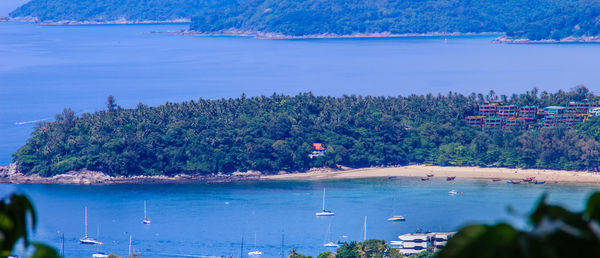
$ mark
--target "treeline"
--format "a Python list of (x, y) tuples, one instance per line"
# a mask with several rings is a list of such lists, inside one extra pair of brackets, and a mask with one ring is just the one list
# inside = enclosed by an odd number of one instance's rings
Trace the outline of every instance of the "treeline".
[(571, 36), (600, 36), (600, 1), (594, 0), (508, 0), (504, 1), (484, 0), (479, 1), (461, 0), (418, 0), (398, 1), (376, 0), (365, 1), (353, 0), (226, 0), (222, 1), (208, 0), (107, 0), (103, 1), (87, 0), (33, 0), (11, 13), (11, 17), (37, 17), (42, 21), (62, 21), (66, 20), (107, 22), (123, 19), (131, 21), (139, 21), (150, 20), (159, 21), (186, 18), (192, 18), (191, 30), (210, 32), (232, 29), (278, 33), (294, 36), (325, 34), (349, 35), (355, 33), (372, 33), (387, 32), (395, 34), (440, 32), (449, 33), (457, 32), (464, 33), (497, 32), (505, 33), (512, 38), (526, 38), (534, 40), (547, 39), (559, 39)]
[(101, 0), (32, 0), (18, 8), (9, 14), (12, 17), (37, 17), (40, 21), (47, 22), (74, 21), (112, 22), (123, 19), (124, 20), (136, 22), (143, 21), (161, 21), (181, 19), (189, 19), (205, 9), (211, 9), (215, 10), (232, 6), (237, 4), (237, 0)]
[(301, 1), (279, 0), (250, 0), (231, 8), (203, 10), (202, 14), (192, 20), (191, 29), (201, 31), (216, 31), (231, 28), (271, 32), (297, 36), (330, 33), (341, 35), (357, 33), (367, 33), (388, 32), (396, 34), (442, 32), (450, 33), (455, 32), (467, 33), (494, 32), (505, 32), (509, 37), (535, 39), (558, 39), (570, 36), (600, 35), (599, 19), (600, 15), (600, 2), (593, 0), (512, 0), (502, 1), (486, 0), (480, 1), (458, 0), (390, 1), (378, 0), (370, 1), (348, 0), (343, 1), (333, 0), (305, 0)]
[[(598, 99), (584, 87), (580, 86), (568, 92), (561, 91), (551, 94), (534, 90), (520, 95), (498, 96), (493, 93), (464, 95), (451, 92), (445, 95), (412, 95), (405, 97), (388, 97), (358, 96), (326, 97), (305, 93), (294, 96), (276, 95), (247, 98), (243, 95), (236, 99), (200, 100), (150, 107), (140, 104), (134, 109), (121, 109), (112, 97), (108, 98), (106, 111), (76, 116), (71, 109), (66, 109), (52, 122), (40, 123), (26, 144), (12, 155), (20, 171), (48, 176), (85, 168), (113, 175), (173, 175), (181, 173), (200, 174), (255, 170), (264, 172), (301, 171), (314, 167), (343, 165), (353, 167), (404, 165), (412, 162), (445, 165), (488, 165), (559, 169), (596, 169), (600, 160), (600, 121), (593, 119), (574, 128), (561, 128), (506, 132), (486, 132), (465, 125), (465, 117), (477, 114), (479, 104), (488, 99), (504, 99), (509, 103), (558, 105), (570, 100)], [(327, 149), (325, 156), (309, 158), (314, 142), (324, 143)]]

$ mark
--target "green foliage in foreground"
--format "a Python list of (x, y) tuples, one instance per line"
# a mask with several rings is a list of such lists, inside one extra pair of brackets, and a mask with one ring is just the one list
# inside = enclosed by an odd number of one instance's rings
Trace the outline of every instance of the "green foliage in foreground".
[[(485, 99), (499, 98), (492, 91), (487, 96), (472, 94), (468, 96), (452, 93), (445, 95), (412, 95), (405, 97), (374, 97), (368, 96), (318, 97), (309, 93), (292, 96), (277, 95), (246, 98), (190, 101), (181, 103), (169, 103), (156, 107), (150, 107), (140, 104), (134, 109), (121, 109), (113, 100), (108, 102), (107, 111), (77, 116), (69, 108), (56, 116), (56, 121), (39, 124), (26, 144), (12, 155), (20, 171), (48, 176), (85, 168), (113, 175), (173, 175), (181, 173), (195, 174), (228, 173), (236, 171), (258, 170), (263, 172), (300, 171), (313, 167), (344, 165), (352, 167), (361, 167), (406, 164), (411, 162), (445, 165), (495, 165), (499, 166), (559, 169), (593, 169), (598, 167), (600, 160), (600, 144), (596, 138), (600, 123), (595, 119), (573, 128), (542, 129), (526, 131), (486, 132), (465, 125), (465, 117), (476, 114), (478, 105)], [(570, 101), (597, 98), (584, 87), (578, 87), (569, 92), (550, 93), (533, 91), (511, 97), (499, 96), (508, 103), (538, 105), (563, 105)], [(326, 156), (309, 158), (313, 142), (323, 142), (327, 148)]]
[(13, 194), (1, 200), (0, 201), (0, 257), (6, 257), (12, 254), (13, 250), (18, 242), (22, 241), (24, 250), (28, 250), (29, 246), (33, 246), (31, 258), (58, 258), (59, 256), (55, 249), (46, 245), (40, 243), (30, 242), (29, 237), (29, 232), (30, 228), (27, 223), (31, 222), (31, 229), (35, 230), (37, 223), (37, 219), (34, 207), (26, 196), (17, 194)]
[(367, 33), (388, 32), (396, 34), (414, 33), (447, 32), (477, 33), (484, 32), (504, 32), (511, 37), (537, 40), (542, 39), (558, 39), (570, 36), (600, 35), (600, 2), (595, 0), (508, 0), (504, 1), (486, 0), (478, 1), (456, 0), (395, 1), (321, 0), (254, 0), (239, 2), (243, 3), (230, 8), (214, 9), (203, 9), (201, 13), (192, 20), (191, 30), (211, 32), (231, 28), (272, 32), (296, 36), (330, 33), (341, 35), (347, 35), (355, 33)]
[(439, 253), (438, 258), (469, 258), (502, 257), (519, 258), (523, 257), (534, 258), (600, 257), (600, 193), (594, 193), (589, 199), (583, 211), (579, 212), (572, 212), (560, 206), (547, 204), (545, 195), (541, 200), (529, 218), (531, 230), (519, 230), (507, 224), (485, 225), (473, 225), (462, 228), (453, 238), (449, 240), (447, 246)]

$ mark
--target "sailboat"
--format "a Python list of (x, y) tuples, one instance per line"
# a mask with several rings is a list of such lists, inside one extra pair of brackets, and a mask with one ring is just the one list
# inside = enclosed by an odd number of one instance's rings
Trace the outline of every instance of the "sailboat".
[[(393, 216), (387, 219), (389, 221), (405, 221), (405, 218), (403, 216), (399, 215), (392, 215)], [(393, 214), (395, 213), (395, 195), (392, 203)]]
[(144, 218), (142, 222), (144, 223), (142, 224), (150, 224), (151, 222), (150, 218), (147, 217), (146, 204), (146, 200), (144, 200)]
[(323, 211), (316, 213), (316, 216), (331, 216), (335, 215), (335, 213), (331, 211), (327, 211), (325, 208), (325, 189), (324, 187), (323, 192), (322, 210)]
[(81, 244), (97, 245), (101, 245), (102, 243), (94, 239), (89, 237), (88, 234), (87, 212), (87, 207), (85, 207), (85, 232), (84, 237), (83, 237), (79, 239)]
[(329, 241), (330, 234), (331, 232), (330, 227), (331, 229), (331, 224), (329, 224), (329, 225), (326, 238), (326, 244), (325, 242), (324, 247), (338, 247), (338, 244), (335, 243), (331, 241)]
[(254, 250), (250, 252), (248, 252), (248, 255), (253, 256), (259, 256), (263, 254), (263, 252), (257, 249), (256, 248), (256, 233), (255, 231), (254, 246)]

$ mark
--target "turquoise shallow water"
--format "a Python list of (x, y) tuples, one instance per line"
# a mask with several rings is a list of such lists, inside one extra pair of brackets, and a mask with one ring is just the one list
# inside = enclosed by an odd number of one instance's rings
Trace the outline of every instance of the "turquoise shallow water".
[[(331, 225), (330, 239), (362, 240), (363, 220), (367, 215), (367, 237), (394, 241), (397, 235), (417, 230), (450, 231), (468, 223), (479, 222), (488, 223), (506, 221), (525, 228), (522, 216), (530, 210), (543, 192), (549, 193), (552, 202), (563, 204), (572, 209), (581, 209), (587, 195), (594, 190), (595, 186), (549, 185), (509, 185), (503, 182), (479, 181), (458, 179), (454, 182), (437, 179), (427, 182), (409, 178), (393, 180), (375, 179), (300, 182), (247, 182), (222, 184), (85, 186), (37, 185), (0, 185), (0, 194), (16, 191), (24, 192), (34, 200), (40, 216), (40, 224), (34, 238), (60, 247), (60, 232), (65, 234), (65, 250), (67, 257), (90, 257), (94, 251), (112, 252), (122, 255), (127, 254), (129, 234), (133, 234), (133, 247), (147, 257), (164, 257), (169, 254), (192, 255), (224, 255), (239, 256), (242, 236), (246, 244), (245, 253), (253, 249), (254, 233), (257, 235), (257, 248), (266, 253), (263, 257), (280, 257), (282, 233), (285, 238), (285, 252), (295, 247), (303, 253), (314, 255), (327, 249), (322, 246), (328, 237), (327, 230)], [(100, 240), (106, 244), (100, 247), (78, 245), (77, 239), (84, 234), (84, 206), (88, 206), (90, 235), (95, 237), (98, 224), (100, 229)], [(332, 217), (317, 217), (313, 214), (321, 208), (322, 188), (327, 188), (327, 207), (337, 214)], [(143, 200), (147, 200), (152, 225), (143, 225)], [(408, 219), (404, 222), (396, 223), (385, 221), (395, 210)], [(509, 206), (515, 207), (519, 214), (510, 214), (505, 210)], [(454, 196), (446, 194), (452, 189), (465, 193)]]
[(237, 97), (244, 93), (250, 96), (278, 93), (290, 94), (311, 91), (318, 95), (366, 94), (387, 96), (434, 93), (453, 91), (462, 93), (479, 92), (486, 93), (491, 89), (507, 94), (520, 93), (537, 86), (542, 90), (555, 91), (584, 83), (594, 91), (600, 88), (600, 76), (596, 64), (600, 57), (600, 44), (524, 45), (490, 44), (491, 37), (450, 37), (446, 44), (443, 37), (387, 39), (266, 40), (228, 37), (189, 37), (154, 34), (148, 32), (186, 29), (187, 25), (42, 26), (29, 24), (0, 22), (0, 166), (10, 163), (10, 154), (23, 145), (31, 132), (35, 121), (50, 120), (65, 107), (70, 107), (79, 113), (101, 110), (109, 93), (117, 97), (117, 103), (125, 107), (134, 107), (139, 102), (151, 105), (201, 98), (222, 98)]

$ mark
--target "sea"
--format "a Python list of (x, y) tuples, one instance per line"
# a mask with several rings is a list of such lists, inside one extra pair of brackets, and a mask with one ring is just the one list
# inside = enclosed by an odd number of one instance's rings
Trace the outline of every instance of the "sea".
[[(422, 181), (418, 178), (333, 180), (327, 181), (259, 181), (213, 184), (110, 185), (104, 186), (32, 185), (0, 185), (0, 194), (5, 195), (12, 192), (25, 193), (34, 201), (39, 218), (39, 226), (32, 238), (54, 246), (61, 251), (64, 237), (64, 253), (66, 257), (91, 257), (95, 252), (113, 253), (123, 256), (128, 253), (130, 235), (133, 249), (144, 257), (192, 257), (211, 256), (248, 257), (247, 253), (254, 250), (263, 251), (262, 257), (284, 257), (294, 248), (304, 254), (315, 256), (322, 252), (336, 250), (322, 246), (327, 242), (348, 241), (364, 241), (366, 224), (366, 239), (398, 240), (397, 235), (418, 232), (442, 232), (455, 231), (471, 223), (509, 223), (521, 229), (528, 229), (527, 216), (543, 194), (547, 194), (550, 202), (563, 205), (575, 211), (583, 209), (588, 194), (598, 190), (598, 186), (558, 184), (541, 185), (527, 184), (514, 185), (501, 182), (457, 178), (453, 183), (435, 177), (429, 181)], [(88, 235), (104, 243), (99, 246), (80, 245), (78, 241), (85, 233), (85, 207), (88, 211)], [(322, 208), (323, 189), (325, 189), (325, 207), (336, 214), (330, 217), (315, 217)], [(407, 219), (403, 222), (388, 222), (387, 218), (400, 214)], [(150, 224), (143, 224), (145, 200)], [(449, 190), (455, 190), (459, 194), (449, 195)]]
[[(542, 91), (556, 92), (584, 84), (594, 93), (600, 89), (599, 44), (491, 44), (492, 36), (423, 37), (360, 39), (269, 40), (238, 37), (207, 37), (177, 36), (166, 32), (186, 29), (188, 24), (46, 26), (13, 22), (0, 22), (0, 165), (10, 164), (12, 153), (25, 144), (37, 122), (52, 121), (55, 114), (68, 106), (79, 114), (104, 110), (107, 95), (115, 95), (118, 104), (125, 108), (134, 107), (140, 102), (152, 106), (179, 101), (279, 94), (296, 94), (309, 91), (316, 95), (340, 96), (346, 95), (406, 96), (411, 94), (486, 93), (493, 89), (498, 94), (522, 93), (535, 87)], [(294, 182), (250, 182), (219, 184), (165, 185), (66, 186), (54, 185), (0, 185), (1, 193), (22, 192), (32, 197), (39, 212), (40, 224), (33, 238), (60, 247), (63, 233), (66, 257), (89, 257), (96, 251), (126, 255), (131, 235), (134, 250), (142, 252), (143, 257), (228, 256), (237, 257), (255, 248), (264, 251), (263, 257), (280, 257), (294, 247), (304, 254), (315, 255), (324, 250), (323, 243), (327, 241), (357, 241), (362, 239), (366, 216), (367, 237), (394, 241), (398, 235), (418, 231), (452, 231), (467, 223), (507, 221), (523, 228), (527, 227), (524, 217), (544, 192), (549, 192), (551, 200), (577, 209), (582, 207), (586, 196), (596, 187), (564, 185), (509, 185), (499, 182), (459, 180), (451, 183), (440, 180), (422, 182), (417, 179), (382, 179)], [(84, 207), (88, 207), (89, 234), (106, 243), (100, 247), (82, 246), (76, 240), (84, 234)], [(319, 218), (313, 214), (321, 209), (322, 191), (326, 188), (326, 206), (337, 214), (333, 217)], [(151, 225), (142, 225), (143, 200), (147, 201)], [(406, 222), (392, 223), (385, 220), (396, 213), (406, 216)], [(465, 193), (451, 196), (447, 191), (454, 190)]]

